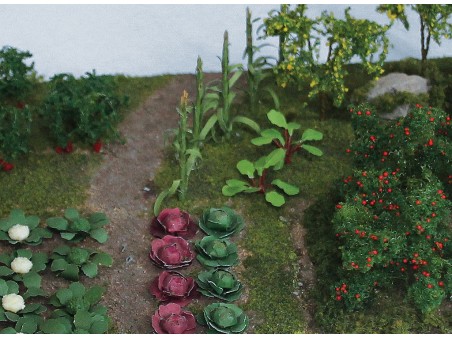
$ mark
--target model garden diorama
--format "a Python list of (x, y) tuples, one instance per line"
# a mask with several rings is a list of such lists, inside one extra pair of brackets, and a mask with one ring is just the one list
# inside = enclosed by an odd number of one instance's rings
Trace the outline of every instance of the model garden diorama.
[[(247, 11), (245, 65), (230, 65), (228, 32), (225, 31), (220, 74), (205, 74), (199, 57), (194, 76), (190, 76), (190, 89), (176, 86), (181, 76), (130, 78), (125, 76), (98, 76), (94, 71), (78, 79), (69, 74), (57, 74), (45, 82), (35, 74), (32, 55), (9, 46), (0, 50), (0, 333), (451, 333), (452, 257), (451, 226), (452, 165), (450, 111), (452, 108), (451, 58), (428, 59), (430, 43), (451, 38), (452, 5), (379, 5), (377, 10), (391, 19), (388, 26), (352, 17), (347, 9), (343, 20), (325, 12), (315, 20), (306, 16), (307, 5), (282, 5), (278, 11), (270, 12), (254, 38), (251, 11)], [(384, 62), (391, 43), (386, 34), (397, 20), (410, 30), (406, 11), (414, 11), (421, 22), (421, 59)], [(429, 81), (428, 93), (387, 93), (372, 100), (366, 95), (380, 77), (392, 72), (420, 75)], [(170, 107), (176, 128), (164, 131), (158, 107), (139, 117), (157, 116), (153, 129), (130, 134), (125, 127), (158, 91), (160, 98), (177, 100), (180, 104)], [(150, 160), (159, 166), (151, 169), (151, 163), (141, 163), (152, 176), (137, 178), (142, 184), (132, 188), (136, 194), (128, 200), (146, 208), (121, 209), (122, 194), (109, 194), (116, 186), (129, 185), (127, 175), (133, 176), (136, 155), (155, 151), (159, 158)], [(103, 166), (115, 160), (127, 183), (113, 180), (93, 188), (93, 179)], [(279, 36), (279, 60), (256, 55), (265, 46), (254, 43), (269, 36)], [(408, 114), (390, 121), (380, 116), (408, 103)], [(97, 205), (87, 202), (93, 193), (113, 204)], [(146, 146), (121, 153), (122, 148), (139, 139)], [(124, 239), (144, 256), (128, 255)], [(133, 301), (126, 294), (137, 290)], [(115, 300), (109, 290), (118, 289)], [(139, 314), (140, 324), (132, 316)]]

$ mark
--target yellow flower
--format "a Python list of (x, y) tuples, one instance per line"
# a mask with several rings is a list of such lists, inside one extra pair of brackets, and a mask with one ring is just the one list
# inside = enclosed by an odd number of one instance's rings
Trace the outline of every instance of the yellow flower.
[(286, 32), (288, 31), (288, 28), (286, 27), (284, 27), (283, 31)]
[(284, 88), (286, 87), (286, 83), (284, 81), (282, 84), (281, 82), (281, 87)]
[(317, 85), (317, 81), (314, 79), (313, 79), (310, 84), (310, 86), (311, 88)]
[(287, 70), (290, 71), (293, 69), (293, 66), (290, 64), (287, 65)]

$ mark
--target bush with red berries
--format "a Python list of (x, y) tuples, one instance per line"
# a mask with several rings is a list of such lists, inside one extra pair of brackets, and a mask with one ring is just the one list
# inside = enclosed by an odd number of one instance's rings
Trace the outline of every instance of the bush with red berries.
[(452, 245), (449, 238), (451, 202), (445, 191), (450, 175), (451, 163), (450, 117), (440, 109), (416, 107), (405, 117), (396, 122), (382, 122), (370, 106), (361, 105), (351, 108), (355, 140), (348, 151), (353, 157), (355, 169), (351, 175), (343, 179), (340, 202), (336, 206), (333, 222), (343, 265), (339, 269), (340, 280), (332, 288), (333, 298), (350, 309), (359, 308), (375, 297), (378, 290), (396, 285), (405, 290), (410, 299), (421, 312), (426, 313), (437, 309), (452, 290)]

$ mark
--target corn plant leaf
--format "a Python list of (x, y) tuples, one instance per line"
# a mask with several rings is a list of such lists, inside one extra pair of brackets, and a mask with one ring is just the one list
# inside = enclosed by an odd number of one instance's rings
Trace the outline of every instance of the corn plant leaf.
[(229, 80), (229, 88), (232, 88), (241, 76), (243, 72), (243, 71), (238, 70), (240, 71), (236, 71)]
[(218, 121), (218, 119), (217, 115), (212, 115), (208, 120), (202, 129), (200, 133), (199, 137), (201, 141), (205, 140), (207, 136), (212, 129)]
[(279, 179), (276, 179), (272, 181), (272, 185), (274, 185), (283, 190), (286, 194), (291, 196), (299, 193), (299, 188), (295, 186), (285, 182)]
[(158, 216), (160, 212), (162, 202), (168, 197), (169, 197), (175, 194), (180, 184), (181, 180), (174, 180), (170, 188), (161, 192), (157, 197), (156, 201), (155, 201), (153, 210), (154, 212), (154, 216)]
[(267, 113), (267, 116), (271, 123), (277, 126), (282, 128), (287, 129), (287, 122), (284, 115), (280, 112), (273, 109)]
[(303, 132), (301, 140), (302, 142), (307, 141), (315, 141), (322, 140), (323, 138), (323, 133), (313, 129), (307, 129)]
[(67, 230), (68, 226), (68, 222), (66, 219), (59, 217), (50, 217), (52, 218), (48, 218), (46, 222), (47, 222), (48, 227), (61, 231)]
[(251, 179), (254, 178), (255, 167), (253, 163), (245, 159), (246, 160), (242, 160), (237, 163), (237, 168), (242, 175), (246, 175), (247, 177)]
[(323, 153), (319, 148), (309, 145), (303, 144), (302, 147), (304, 149), (310, 153), (316, 156), (322, 156), (323, 154)]
[(252, 129), (254, 131), (258, 133), (260, 132), (260, 128), (258, 124), (254, 121), (251, 119), (244, 116), (237, 116), (232, 119), (232, 124), (236, 123), (240, 123), (245, 125)]
[(265, 194), (265, 198), (267, 202), (271, 203), (273, 206), (278, 207), (284, 205), (285, 201), (284, 197), (280, 194), (274, 191), (270, 191)]
[(202, 156), (198, 148), (191, 148), (187, 150), (186, 149), (186, 154), (189, 155), (187, 162), (187, 166), (186, 168), (187, 172), (186, 174), (187, 176), (191, 173), (190, 172), (194, 170), (196, 163), (196, 162), (198, 159), (202, 159)]

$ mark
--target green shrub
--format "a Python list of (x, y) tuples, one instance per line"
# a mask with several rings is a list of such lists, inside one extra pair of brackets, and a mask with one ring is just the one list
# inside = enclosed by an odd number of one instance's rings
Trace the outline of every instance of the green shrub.
[(3, 157), (5, 161), (10, 161), (16, 158), (21, 154), (27, 153), (29, 149), (29, 138), (31, 131), (32, 116), (30, 111), (26, 105), (23, 109), (9, 106), (0, 106), (0, 159)]
[(0, 51), (0, 100), (10, 100), (17, 101), (13, 104), (17, 104), (19, 100), (22, 100), (32, 87), (32, 83), (29, 77), (32, 73), (34, 68), (34, 63), (27, 65), (24, 60), (31, 58), (32, 54), (27, 51), (22, 51), (10, 46), (4, 46)]
[(417, 308), (423, 313), (428, 313), (438, 308), (445, 297), (451, 293), (450, 278), (452, 271), (448, 220), (452, 204), (444, 192), (444, 184), (440, 179), (450, 168), (449, 156), (451, 148), (449, 133), (442, 131), (450, 129), (450, 117), (439, 109), (418, 107), (410, 112), (407, 117), (391, 124), (380, 123), (373, 109), (365, 104), (352, 109), (352, 121), (356, 138), (350, 150), (354, 157), (355, 171), (344, 180), (341, 201), (336, 207), (333, 223), (340, 249), (342, 264), (338, 271), (339, 281), (332, 288), (334, 300), (345, 303), (346, 309), (360, 309), (380, 291), (396, 285), (408, 290), (408, 295)]

